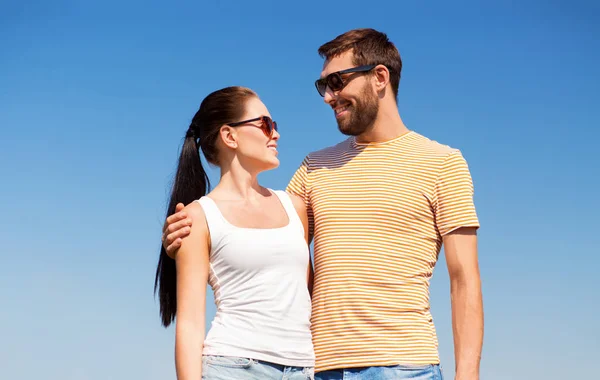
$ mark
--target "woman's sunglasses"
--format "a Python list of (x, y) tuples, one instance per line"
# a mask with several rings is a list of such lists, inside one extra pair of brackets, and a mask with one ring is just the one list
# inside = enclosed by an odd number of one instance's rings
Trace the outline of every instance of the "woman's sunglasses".
[(260, 126), (250, 124), (249, 126), (260, 128), (266, 136), (270, 139), (273, 137), (273, 132), (278, 130), (277, 123), (267, 116), (261, 116), (256, 118), (246, 120), (238, 122), (231, 123), (227, 124), (232, 127), (240, 126), (246, 124), (257, 121), (261, 121)]
[(341, 75), (352, 73), (369, 72), (378, 65), (364, 65), (332, 73), (328, 75), (324, 78), (321, 78), (315, 81), (315, 85), (320, 95), (324, 98), (326, 90), (328, 86), (333, 92), (341, 91), (347, 84), (350, 80), (344, 81)]

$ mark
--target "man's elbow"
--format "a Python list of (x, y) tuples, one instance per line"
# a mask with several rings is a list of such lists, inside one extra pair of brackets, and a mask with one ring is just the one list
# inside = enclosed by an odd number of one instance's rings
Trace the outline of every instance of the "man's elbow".
[(454, 289), (477, 288), (481, 287), (481, 280), (479, 270), (477, 267), (469, 269), (462, 267), (455, 268), (450, 268), (449, 273), (451, 288)]

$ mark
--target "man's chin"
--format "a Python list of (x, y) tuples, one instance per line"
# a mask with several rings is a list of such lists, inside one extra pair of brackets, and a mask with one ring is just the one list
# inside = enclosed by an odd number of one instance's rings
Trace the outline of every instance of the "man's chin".
[(348, 130), (338, 125), (338, 130), (343, 134), (347, 136), (354, 136), (354, 135), (351, 130)]
[(343, 134), (347, 136), (356, 136), (361, 134), (362, 132), (354, 129), (350, 126), (348, 126), (342, 125), (338, 123), (338, 130)]
[(354, 135), (353, 133), (353, 129), (351, 125), (349, 125), (348, 120), (343, 120), (343, 118), (341, 119), (337, 119), (338, 129), (342, 134), (350, 136)]

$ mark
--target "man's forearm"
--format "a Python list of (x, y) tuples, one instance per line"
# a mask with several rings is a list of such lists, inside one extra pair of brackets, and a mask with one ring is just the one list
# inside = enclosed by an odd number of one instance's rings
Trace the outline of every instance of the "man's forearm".
[(482, 295), (481, 290), (481, 284), (479, 276), (472, 278), (460, 278), (460, 277), (451, 281), (452, 316), (456, 370), (456, 380), (479, 380), (479, 368), (483, 339), (484, 324)]

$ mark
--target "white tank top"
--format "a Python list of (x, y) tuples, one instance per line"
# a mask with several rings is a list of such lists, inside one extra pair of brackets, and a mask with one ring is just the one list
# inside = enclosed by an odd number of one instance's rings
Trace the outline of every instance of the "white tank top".
[(204, 343), (203, 354), (245, 357), (287, 366), (314, 367), (314, 354), (310, 329), (311, 302), (306, 281), (309, 253), (304, 237), (304, 228), (287, 193), (283, 191), (271, 191), (277, 195), (287, 214), (289, 222), (285, 227), (265, 229), (235, 227), (227, 221), (211, 198), (203, 197), (198, 200), (205, 213), (211, 240), (209, 283), (213, 290), (217, 311)]

